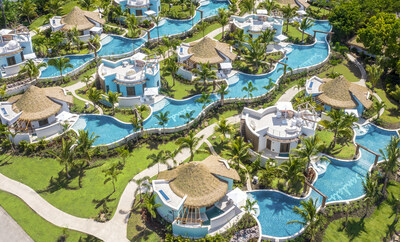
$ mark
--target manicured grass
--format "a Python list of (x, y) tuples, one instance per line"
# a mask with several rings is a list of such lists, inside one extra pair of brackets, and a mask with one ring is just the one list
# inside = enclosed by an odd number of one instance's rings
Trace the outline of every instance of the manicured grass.
[(353, 63), (346, 60), (343, 61), (343, 62), (338, 65), (334, 67), (333, 66), (331, 67), (326, 71), (319, 74), (318, 76), (322, 78), (327, 77), (332, 71), (337, 72), (343, 75), (348, 81), (352, 82), (356, 82), (360, 81), (361, 75), (359, 68), (354, 64)]
[[(131, 122), (134, 115), (132, 114), (127, 114), (123, 112), (122, 111), (117, 109), (114, 117), (124, 122)], [(145, 113), (144, 111), (143, 119), (145, 119), (150, 115), (150, 111), (151, 111), (149, 107), (147, 105), (147, 109)], [(110, 115), (112, 114), (111, 112)]]
[(215, 41), (216, 40), (220, 41), (222, 38), (222, 33), (219, 34), (214, 37)]
[(228, 110), (223, 112), (218, 115), (218, 117), (215, 117), (209, 120), (208, 123), (209, 125), (217, 122), (223, 118), (227, 118), (235, 115), (240, 114), (240, 111), (239, 111), (235, 109), (236, 110)]
[[(394, 229), (396, 231), (400, 231), (400, 223), (394, 224), (395, 213), (390, 205), (385, 201), (378, 207), (370, 217), (366, 218), (349, 218), (347, 228), (343, 230), (343, 225), (345, 218), (334, 221), (330, 223), (325, 232), (323, 241), (352, 241), (356, 242), (358, 241), (362, 242), (367, 241), (385, 241), (384, 239), (387, 235), (390, 228)], [(396, 197), (400, 197), (400, 183), (391, 183), (387, 190), (391, 193)]]
[(162, 238), (158, 236), (159, 235), (155, 232), (145, 224), (143, 222), (140, 211), (140, 205), (136, 204), (136, 200), (137, 202), (139, 200), (139, 196), (137, 196), (135, 202), (133, 211), (130, 216), (128, 221), (127, 230), (127, 238), (131, 241), (139, 242), (146, 241), (156, 242), (157, 241), (162, 241)]
[[(85, 76), (87, 75), (91, 76), (96, 72), (96, 68), (91, 68), (93, 69), (90, 69), (86, 71), (79, 75), (79, 76), (76, 80), (70, 81), (66, 83), (64, 83), (60, 86), (65, 87), (70, 86), (82, 81)], [(93, 78), (92, 79), (93, 81)]]
[[(217, 23), (213, 23), (213, 24), (207, 26), (207, 27), (204, 32), (204, 36), (206, 36), (206, 35), (214, 30), (219, 28), (222, 27), (221, 24)], [(187, 43), (195, 41), (200, 39), (203, 38), (203, 31), (199, 31), (198, 33), (194, 35), (190, 38), (187, 39), (183, 42)]]
[[(324, 14), (324, 10), (322, 7), (321, 10), (319, 7), (315, 6), (310, 5), (312, 6), (308, 7), (315, 12), (319, 11), (319, 8), (320, 10), (320, 11), (317, 15), (317, 16), (319, 19), (323, 18)], [(329, 15), (330, 11), (331, 10), (325, 10), (325, 16)]]
[[(288, 32), (286, 32), (287, 26), (288, 25), (284, 24), (283, 29), (284, 33), (289, 37), (291, 37), (295, 39), (298, 38), (301, 40), (302, 36), (302, 33), (298, 28), (291, 24), (289, 24), (289, 28)], [(304, 36), (304, 39), (306, 39), (307, 34), (305, 32)]]
[(168, 17), (176, 19), (186, 19), (190, 18), (190, 5), (186, 6), (186, 3), (183, 7), (183, 10), (181, 4), (174, 4), (170, 9), (169, 7), (169, 3), (161, 3), (161, 12), (162, 16)]
[[(355, 154), (356, 149), (355, 145), (351, 142), (345, 143), (341, 143), (339, 139), (336, 143), (334, 148), (330, 150), (330, 155), (331, 155), (337, 158), (346, 159), (353, 158)], [(334, 133), (326, 130), (322, 130), (324, 131), (317, 131), (316, 133), (322, 142), (327, 146), (329, 146), (333, 139)]]
[(400, 122), (400, 115), (399, 104), (389, 99), (389, 95), (385, 92), (385, 90), (380, 87), (374, 89), (374, 90), (379, 96), (385, 104), (386, 105), (385, 110), (383, 114), (380, 118), (385, 122), (391, 124)]
[(62, 236), (64, 232), (68, 235), (67, 240), (68, 241), (83, 241), (89, 236), (79, 232), (58, 227), (48, 222), (33, 211), (21, 200), (13, 195), (2, 191), (0, 191), (0, 204), (7, 212), (24, 230), (34, 241), (38, 242), (59, 241), (60, 236)]
[(102, 171), (108, 168), (112, 163), (123, 161), (118, 157), (98, 161), (89, 169), (84, 170), (84, 175), (81, 180), (83, 188), (79, 188), (79, 176), (74, 176), (69, 181), (64, 178), (63, 166), (53, 159), (32, 157), (13, 157), (9, 165), (0, 166), (0, 172), (5, 175), (29, 186), (39, 193), (43, 198), (56, 207), (70, 214), (81, 217), (95, 217), (99, 210), (95, 207), (100, 204), (100, 200), (107, 199), (107, 205), (111, 211), (115, 210), (119, 199), (126, 185), (136, 174), (145, 169), (151, 164), (151, 160), (147, 159), (148, 155), (157, 153), (161, 150), (173, 150), (177, 148), (176, 142), (171, 142), (159, 145), (155, 142), (149, 142), (133, 150), (127, 159), (123, 170), (123, 174), (119, 176), (116, 185), (116, 192), (112, 194), (113, 189), (111, 182), (104, 185), (104, 175)]

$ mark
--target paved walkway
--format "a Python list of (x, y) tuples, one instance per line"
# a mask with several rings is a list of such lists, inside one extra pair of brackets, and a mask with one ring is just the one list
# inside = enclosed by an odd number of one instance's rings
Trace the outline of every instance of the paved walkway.
[(365, 83), (367, 78), (367, 74), (364, 68), (358, 61), (354, 56), (349, 53), (346, 54), (350, 61), (354, 63), (359, 69), (361, 73), (361, 77), (360, 81), (354, 83), (365, 87), (366, 87), (366, 83)]
[[(131, 208), (135, 198), (134, 194), (137, 188), (136, 183), (130, 180), (119, 200), (118, 206), (113, 218), (109, 221), (105, 223), (100, 223), (90, 219), (73, 216), (62, 211), (50, 204), (31, 188), (21, 183), (0, 174), (0, 189), (15, 195), (21, 199), (33, 210), (44, 219), (57, 226), (64, 227), (92, 235), (107, 242), (122, 241), (128, 241), (127, 236), (127, 224)], [(208, 126), (199, 132), (195, 137), (203, 137), (196, 148), (197, 150), (214, 132), (215, 123)], [(158, 172), (158, 164), (138, 173), (133, 179), (138, 179), (145, 176), (154, 177)], [(179, 164), (190, 157), (189, 149), (184, 149), (175, 157)], [(229, 123), (236, 123), (240, 121), (239, 114), (227, 119)], [(167, 165), (160, 165), (160, 171), (167, 170)], [(168, 160), (168, 164), (173, 167), (172, 160)]]
[(289, 89), (279, 98), (277, 102), (290, 102), (296, 95), (298, 93), (303, 90), (304, 90), (304, 88), (300, 88), (300, 89), (295, 86)]
[(33, 242), (33, 241), (29, 236), (9, 214), (0, 206), (0, 242)]

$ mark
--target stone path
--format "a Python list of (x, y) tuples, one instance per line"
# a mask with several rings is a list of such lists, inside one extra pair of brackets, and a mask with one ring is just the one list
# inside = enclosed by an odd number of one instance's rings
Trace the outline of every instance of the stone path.
[[(107, 242), (122, 241), (128, 241), (127, 236), (127, 224), (131, 208), (135, 199), (134, 195), (138, 185), (133, 181), (130, 181), (127, 185), (119, 200), (118, 206), (113, 218), (109, 221), (105, 223), (100, 223), (90, 219), (73, 216), (62, 211), (50, 204), (31, 188), (21, 183), (0, 174), (0, 189), (15, 195), (21, 199), (33, 210), (40, 216), (56, 226), (69, 228), (75, 230), (95, 236)], [(196, 134), (196, 137), (203, 137), (196, 148), (197, 150), (214, 132), (215, 123), (208, 126)], [(155, 165), (137, 174), (133, 179), (137, 179), (145, 176), (154, 177), (158, 172), (158, 165)], [(191, 156), (188, 149), (184, 149), (175, 157), (179, 164)], [(227, 118), (229, 123), (236, 123), (240, 121), (239, 115)], [(167, 170), (167, 165), (160, 165), (160, 171)], [(173, 167), (172, 160), (168, 160), (168, 164)], [(75, 84), (72, 89), (80, 86)]]
[(303, 90), (304, 90), (304, 88), (300, 88), (300, 89), (295, 86), (289, 89), (279, 98), (277, 102), (290, 102), (296, 95), (298, 93)]
[(33, 242), (33, 241), (29, 236), (9, 214), (0, 206), (0, 242), (29, 242)]
[(354, 56), (349, 53), (345, 54), (347, 55), (348, 59), (356, 65), (359, 69), (361, 73), (361, 77), (360, 81), (354, 83), (365, 87), (366, 87), (366, 84), (367, 74), (364, 68), (358, 61)]

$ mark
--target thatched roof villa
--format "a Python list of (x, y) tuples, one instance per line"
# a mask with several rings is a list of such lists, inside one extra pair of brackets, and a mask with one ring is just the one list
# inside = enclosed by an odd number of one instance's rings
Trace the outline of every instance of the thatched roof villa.
[(64, 16), (60, 17), (61, 16), (56, 16), (50, 19), (50, 25), (53, 31), (71, 31), (74, 27), (84, 35), (89, 34), (101, 34), (102, 30), (102, 26), (105, 24), (105, 20), (101, 18), (98, 12), (85, 11), (76, 6), (75, 6), (71, 12)]
[[(69, 115), (69, 108), (73, 103), (73, 97), (69, 95), (60, 87), (39, 88), (35, 86), (30, 86), (23, 94), (17, 95), (10, 98), (5, 102), (0, 102), (0, 115), (2, 123), (7, 125), (16, 132), (21, 133), (26, 133), (29, 135), (37, 135), (39, 139), (41, 135), (48, 137), (58, 132), (60, 130), (55, 128), (53, 124), (58, 123), (62, 119), (66, 119), (72, 117)], [(49, 127), (52, 126), (50, 130), (45, 130), (47, 132), (41, 132)]]
[[(233, 181), (239, 181), (240, 177), (235, 169), (229, 167), (227, 162), (216, 156), (210, 156), (200, 163), (196, 161), (183, 164), (174, 169), (159, 173), (157, 180), (153, 181), (153, 189), (157, 196), (157, 202), (163, 205), (156, 210), (162, 217), (173, 224), (173, 234), (193, 238), (203, 237), (210, 232), (217, 230), (240, 212), (240, 208), (241, 204), (234, 204), (239, 201), (233, 201), (228, 198), (229, 192), (233, 190)], [(243, 197), (247, 197), (244, 193)]]
[(212, 65), (218, 65), (218, 69), (225, 73), (229, 72), (232, 68), (232, 62), (236, 59), (237, 55), (232, 51), (232, 47), (228, 44), (217, 41), (212, 39), (208, 37), (205, 37), (200, 40), (189, 44), (183, 43), (177, 47), (178, 58), (178, 62), (185, 64), (186, 68), (190, 69), (195, 68), (200, 68), (200, 63), (208, 63)]
[(323, 104), (327, 111), (331, 110), (332, 108), (337, 109), (343, 109), (348, 112), (353, 113), (358, 117), (361, 115), (365, 108), (367, 109), (371, 108), (373, 103), (370, 99), (372, 91), (365, 87), (354, 83), (352, 83), (345, 79), (344, 76), (340, 76), (334, 79), (330, 79), (326, 78), (322, 79), (315, 76), (306, 81), (306, 95), (311, 95), (316, 98), (316, 100)]

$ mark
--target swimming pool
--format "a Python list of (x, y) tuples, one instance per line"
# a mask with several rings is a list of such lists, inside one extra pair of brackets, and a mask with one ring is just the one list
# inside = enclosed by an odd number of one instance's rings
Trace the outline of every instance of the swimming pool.
[[(158, 28), (158, 34), (157, 31), (157, 26), (150, 30), (150, 39), (156, 39), (159, 33), (160, 38), (163, 36), (167, 36), (179, 34), (188, 31), (196, 24), (201, 20), (201, 15), (197, 10), (193, 19), (184, 20), (180, 20), (166, 19), (163, 21), (162, 25), (160, 24)], [(210, 4), (200, 6), (198, 9), (203, 11), (203, 19), (211, 16), (217, 15), (219, 8), (223, 8), (227, 9), (229, 2), (227, 1), (210, 1)]]
[[(327, 168), (326, 172), (319, 176), (314, 186), (328, 197), (327, 202), (336, 202), (358, 198), (363, 195), (362, 180), (373, 163), (375, 156), (361, 148), (361, 157), (359, 160), (350, 162), (331, 159), (331, 163)], [(302, 229), (301, 226), (293, 224), (286, 224), (290, 221), (299, 219), (298, 215), (292, 212), (293, 206), (299, 206), (301, 199), (297, 199), (275, 191), (254, 191), (250, 193), (258, 202), (260, 209), (260, 215), (258, 216), (262, 229), (263, 234), (270, 237), (286, 237), (294, 235)], [(365, 135), (360, 136), (356, 136), (356, 142), (376, 152), (385, 147), (388, 143), (393, 135), (398, 136), (397, 132), (385, 130), (371, 124), (366, 127), (368, 131)], [(321, 206), (321, 197), (313, 190), (307, 200), (311, 197), (318, 200), (318, 206)]]

